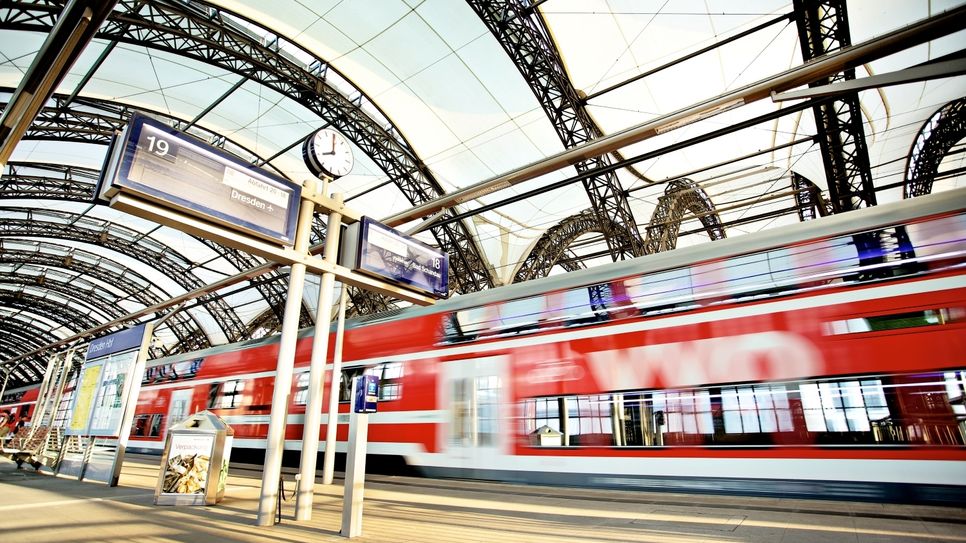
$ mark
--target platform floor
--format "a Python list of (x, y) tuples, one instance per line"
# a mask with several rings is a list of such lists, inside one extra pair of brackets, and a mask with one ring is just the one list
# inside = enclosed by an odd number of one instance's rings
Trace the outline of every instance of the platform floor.
[[(563, 488), (373, 475), (367, 478), (362, 536), (352, 539), (361, 542), (666, 542), (695, 543), (702, 542), (833, 543), (966, 542), (966, 508), (678, 494)], [(159, 457), (128, 455), (117, 488), (34, 472), (29, 466), (19, 471), (14, 463), (0, 457), (0, 541), (15, 543), (50, 542), (178, 542), (341, 541), (342, 480), (331, 486), (317, 485), (312, 521), (294, 521), (294, 499), (283, 502), (282, 523), (269, 527), (254, 526), (261, 482), (257, 466), (232, 466), (225, 499), (216, 506), (153, 506), (153, 494), (158, 474)]]

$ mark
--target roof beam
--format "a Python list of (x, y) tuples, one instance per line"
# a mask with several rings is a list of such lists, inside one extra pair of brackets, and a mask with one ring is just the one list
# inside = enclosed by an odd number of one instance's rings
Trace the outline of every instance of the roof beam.
[(395, 226), (431, 215), (483, 195), (499, 191), (571, 165), (587, 158), (611, 152), (712, 116), (724, 111), (770, 97), (771, 93), (788, 90), (841, 71), (958, 31), (966, 27), (966, 6), (961, 6), (855, 45), (825, 55), (810, 62), (732, 91), (580, 145), (535, 162), (464, 188), (384, 219), (384, 223)]
[(42, 46), (0, 117), (0, 165), (7, 163), (14, 149), (57, 86), (86, 47), (117, 1), (103, 0), (70, 0), (61, 13)]

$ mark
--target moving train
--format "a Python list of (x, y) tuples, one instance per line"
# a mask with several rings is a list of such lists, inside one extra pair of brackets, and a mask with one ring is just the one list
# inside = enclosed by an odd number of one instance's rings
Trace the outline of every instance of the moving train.
[[(340, 412), (348, 412), (349, 380), (364, 373), (380, 376), (378, 412), (369, 417), (369, 467), (396, 461), (427, 475), (549, 484), (937, 503), (964, 503), (966, 486), (966, 188), (456, 297), (431, 305), (349, 320), (345, 335)], [(149, 361), (137, 406), (128, 450), (160, 453), (168, 426), (206, 408), (223, 417), (235, 430), (232, 458), (264, 449), (270, 412), (273, 384), (279, 342), (275, 336)], [(297, 458), (304, 420), (312, 330), (300, 332), (285, 446)], [(28, 408), (36, 388), (8, 392), (3, 407)], [(344, 451), (348, 428), (340, 424), (337, 450)], [(319, 430), (324, 445), (326, 415)]]

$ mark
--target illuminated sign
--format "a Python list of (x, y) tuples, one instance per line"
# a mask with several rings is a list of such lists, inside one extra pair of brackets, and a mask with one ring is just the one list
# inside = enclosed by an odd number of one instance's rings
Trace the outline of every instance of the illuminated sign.
[(293, 245), (301, 189), (299, 185), (269, 173), (204, 142), (143, 115), (134, 114), (119, 140), (111, 149), (99, 187), (99, 197), (108, 201), (119, 192), (126, 192), (252, 235), (286, 245)]
[(441, 299), (448, 295), (448, 255), (415, 239), (367, 217), (363, 217), (360, 221), (349, 226), (343, 237), (342, 266), (391, 281), (400, 285), (418, 290)]
[(375, 375), (366, 374), (356, 378), (355, 389), (355, 398), (353, 404), (354, 413), (373, 413), (377, 412), (379, 381), (379, 377)]

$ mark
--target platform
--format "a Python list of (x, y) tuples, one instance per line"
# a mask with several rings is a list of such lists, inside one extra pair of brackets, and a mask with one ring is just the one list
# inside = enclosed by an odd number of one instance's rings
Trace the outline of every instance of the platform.
[[(367, 480), (363, 535), (351, 540), (361, 542), (676, 542), (683, 543), (716, 542), (808, 543), (813, 542), (896, 543), (903, 542), (966, 542), (966, 508), (661, 493), (528, 486), (460, 480), (440, 480), (398, 476), (370, 475)], [(31, 467), (18, 470), (13, 462), (0, 458), (0, 533), (3, 541), (14, 543), (120, 541), (169, 542), (349, 541), (340, 536), (342, 497), (341, 479), (331, 486), (317, 485), (312, 521), (294, 521), (294, 497), (283, 503), (281, 524), (269, 527), (254, 526), (261, 480), (258, 466), (232, 465), (225, 499), (216, 506), (154, 506), (152, 498), (158, 475), (159, 457), (128, 455), (117, 488), (36, 473)], [(286, 476), (289, 496), (294, 485), (291, 469)]]

